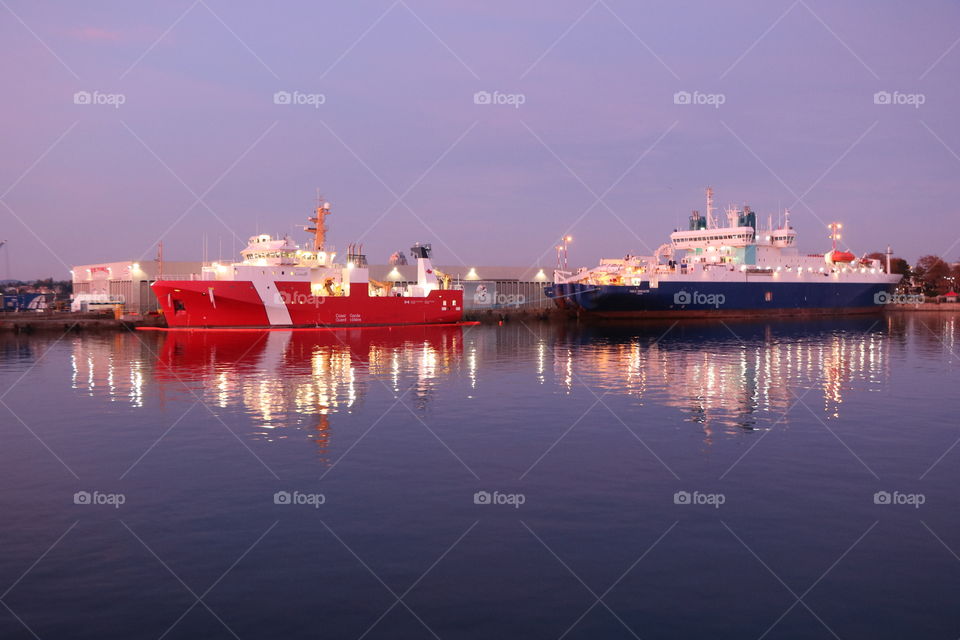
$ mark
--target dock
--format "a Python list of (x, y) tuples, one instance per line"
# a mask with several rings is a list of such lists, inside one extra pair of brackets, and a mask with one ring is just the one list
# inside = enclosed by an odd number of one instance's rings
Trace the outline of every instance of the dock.
[(163, 318), (156, 316), (151, 316), (132, 318), (117, 318), (111, 313), (73, 313), (69, 312), (47, 313), (22, 312), (24, 313), (7, 313), (0, 315), (0, 332), (11, 332), (19, 334), (29, 334), (39, 332), (105, 332), (130, 329), (142, 326), (164, 326)]

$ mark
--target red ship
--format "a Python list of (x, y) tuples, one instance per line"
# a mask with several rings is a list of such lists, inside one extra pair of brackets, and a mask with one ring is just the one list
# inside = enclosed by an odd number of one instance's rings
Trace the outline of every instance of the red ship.
[(318, 203), (315, 217), (308, 219), (315, 225), (306, 229), (314, 235), (312, 248), (301, 248), (288, 236), (279, 239), (266, 235), (253, 236), (241, 254), (244, 259), (239, 263), (205, 266), (197, 280), (159, 280), (152, 285), (169, 327), (295, 327), (372, 326), (455, 323), (462, 319), (463, 290), (450, 287), (450, 279), (433, 268), (430, 257), (431, 245), (416, 244), (411, 250), (418, 266), (417, 284), (408, 285), (370, 280), (365, 258), (357, 252), (349, 251), (347, 264), (334, 263), (335, 253), (325, 248), (326, 216), (330, 214), (330, 203)]

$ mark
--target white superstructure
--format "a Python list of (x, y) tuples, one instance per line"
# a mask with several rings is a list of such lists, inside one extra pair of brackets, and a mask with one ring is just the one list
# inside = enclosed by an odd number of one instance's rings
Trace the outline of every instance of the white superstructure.
[[(346, 263), (335, 263), (336, 252), (325, 246), (324, 239), (326, 228), (323, 221), (330, 212), (330, 202), (324, 202), (318, 206), (315, 216), (309, 219), (317, 226), (306, 229), (314, 234), (313, 248), (302, 248), (288, 235), (278, 238), (265, 234), (251, 236), (246, 247), (241, 251), (242, 261), (234, 263), (215, 262), (202, 268), (201, 280), (250, 281), (267, 300), (270, 296), (270, 289), (274, 282), (309, 282), (312, 296), (349, 296), (351, 286), (369, 287), (369, 296), (421, 297), (441, 287), (438, 275), (432, 266), (430, 256), (431, 246), (417, 244), (411, 249), (418, 264), (418, 279), (415, 285), (400, 287), (384, 282), (370, 280), (365, 257), (351, 248)], [(286, 313), (278, 308), (275, 313)]]
[(707, 216), (701, 216), (698, 210), (691, 213), (689, 229), (674, 231), (670, 236), (670, 242), (663, 245), (651, 256), (627, 256), (621, 259), (604, 259), (593, 269), (581, 268), (574, 272), (557, 270), (554, 282), (602, 285), (639, 285), (641, 281), (649, 281), (654, 288), (660, 282), (734, 282), (767, 281), (875, 283), (899, 281), (900, 275), (889, 275), (889, 263), (885, 267), (879, 259), (857, 258), (851, 253), (837, 250), (836, 245), (842, 225), (835, 223), (828, 225), (834, 244), (834, 249), (823, 254), (802, 254), (796, 246), (797, 234), (790, 221), (790, 211), (785, 211), (781, 222), (775, 226), (771, 217), (765, 227), (757, 225), (756, 214), (748, 207), (727, 207), (725, 225), (714, 215), (713, 190), (707, 187)]

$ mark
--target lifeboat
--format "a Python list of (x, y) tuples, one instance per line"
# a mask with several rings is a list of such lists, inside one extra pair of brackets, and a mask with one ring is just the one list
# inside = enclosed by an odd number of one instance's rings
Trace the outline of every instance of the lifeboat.
[(848, 263), (854, 262), (856, 258), (854, 254), (849, 252), (833, 250), (825, 254), (824, 259), (827, 264)]

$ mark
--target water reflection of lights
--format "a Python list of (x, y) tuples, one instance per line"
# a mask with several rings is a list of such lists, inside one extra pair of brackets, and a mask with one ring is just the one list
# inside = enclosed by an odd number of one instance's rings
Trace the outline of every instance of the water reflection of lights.
[(129, 382), (129, 391), (128, 396), (130, 400), (130, 404), (135, 407), (140, 408), (143, 406), (143, 386), (144, 378), (142, 368), (142, 362), (138, 360), (130, 363)]
[(451, 371), (460, 356), (459, 328), (418, 327), (327, 332), (212, 332), (193, 335), (178, 332), (165, 335), (157, 368), (158, 373), (170, 371), (169, 382), (178, 383), (183, 377), (193, 382), (202, 398), (224, 408), (240, 405), (255, 421), (254, 435), (268, 441), (289, 437), (288, 428), (307, 431), (323, 454), (330, 446), (333, 416), (338, 413), (349, 413), (361, 403), (374, 383), (394, 393), (409, 387), (421, 406), (429, 397), (438, 377)]
[(546, 346), (541, 339), (537, 344), (537, 378), (539, 383), (542, 384), (545, 382), (545, 370)]
[(471, 346), (467, 359), (468, 373), (471, 389), (476, 389), (477, 383), (477, 346)]
[[(324, 459), (331, 442), (333, 415), (351, 412), (367, 394), (374, 378), (393, 394), (409, 388), (421, 408), (428, 401), (439, 379), (457, 369), (462, 358), (462, 339), (459, 327), (413, 327), (405, 328), (303, 332), (174, 332), (146, 337), (119, 333), (112, 342), (93, 337), (74, 340), (70, 363), (71, 386), (91, 396), (100, 395), (112, 401), (124, 401), (137, 408), (144, 407), (145, 391), (155, 385), (163, 399), (179, 393), (192, 403), (195, 394), (211, 407), (223, 409), (240, 406), (253, 420), (252, 435), (270, 441), (287, 437), (288, 428), (306, 430)], [(477, 353), (473, 353), (472, 377), (476, 380)]]
[(572, 349), (565, 349), (563, 353), (559, 356), (558, 361), (563, 382), (562, 383), (566, 393), (570, 393), (572, 389), (574, 380), (573, 375), (573, 353)]
[(217, 375), (217, 381), (216, 385), (217, 393), (217, 405), (221, 408), (225, 408), (228, 406), (230, 397), (230, 383), (228, 375), (226, 372), (222, 372)]
[(73, 389), (85, 391), (87, 395), (92, 397), (101, 392), (112, 402), (125, 400), (132, 406), (138, 408), (143, 407), (145, 378), (144, 369), (145, 365), (137, 345), (117, 340), (107, 343), (98, 338), (85, 340), (80, 339), (73, 341), (73, 349), (70, 356), (71, 378), (71, 385)]
[(159, 386), (163, 395), (196, 393), (217, 411), (240, 407), (253, 421), (251, 435), (273, 441), (303, 431), (322, 449), (329, 448), (338, 415), (356, 411), (375, 389), (396, 397), (405, 391), (414, 397), (413, 407), (425, 407), (448, 376), (459, 373), (472, 395), (486, 381), (485, 374), (505, 365), (524, 373), (531, 385), (556, 385), (556, 391), (572, 395), (582, 383), (599, 393), (630, 396), (638, 405), (650, 403), (670, 407), (703, 430), (708, 442), (715, 434), (789, 423), (791, 413), (781, 420), (799, 396), (825, 421), (845, 415), (851, 388), (885, 389), (890, 379), (891, 349), (902, 348), (902, 335), (908, 331), (938, 351), (956, 345), (957, 322), (953, 319), (888, 320), (877, 330), (775, 332), (756, 330), (742, 342), (723, 338), (723, 331), (689, 339), (672, 335), (653, 341), (654, 335), (594, 336), (575, 333), (568, 339), (559, 327), (503, 327), (471, 333), (465, 345), (460, 329), (445, 332), (442, 328), (318, 333), (182, 332), (153, 336), (152, 347), (144, 347), (136, 335), (111, 340), (93, 337), (76, 338), (70, 362), (71, 385), (82, 392), (143, 407), (151, 388)]
[(555, 379), (568, 394), (581, 382), (609, 393), (620, 393), (643, 398), (653, 393), (656, 401), (688, 413), (690, 420), (701, 425), (709, 439), (714, 424), (733, 432), (746, 428), (768, 427), (788, 412), (795, 399), (794, 390), (812, 387), (821, 389), (824, 415), (827, 419), (839, 417), (845, 394), (855, 382), (878, 387), (889, 379), (889, 338), (876, 332), (845, 332), (826, 334), (821, 337), (779, 338), (768, 331), (761, 338), (744, 342), (662, 341), (649, 343), (639, 338), (627, 339), (599, 348), (594, 344), (556, 346), (553, 352)]
[(438, 358), (436, 353), (428, 344), (424, 344), (420, 352), (419, 365), (419, 377), (421, 380), (436, 377)]

